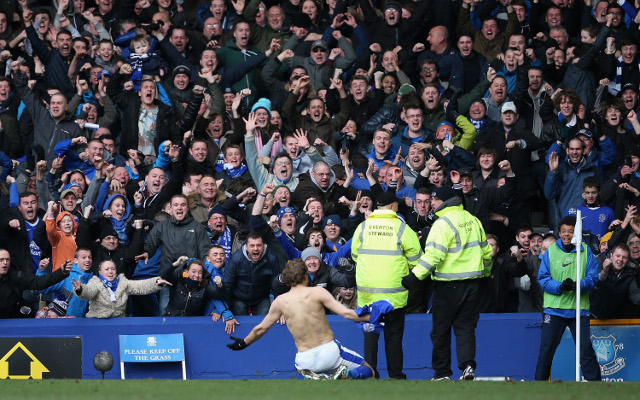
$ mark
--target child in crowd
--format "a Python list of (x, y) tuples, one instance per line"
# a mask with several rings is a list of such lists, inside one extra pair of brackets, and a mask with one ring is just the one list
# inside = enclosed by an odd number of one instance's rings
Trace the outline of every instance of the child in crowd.
[(138, 35), (132, 39), (131, 44), (133, 51), (127, 58), (127, 62), (133, 69), (130, 79), (134, 84), (134, 90), (138, 91), (140, 83), (147, 75), (152, 76), (154, 80), (159, 81), (161, 75), (162, 77), (167, 69), (167, 64), (162, 58), (155, 53), (150, 51), (151, 42), (147, 35)]
[(350, 309), (357, 309), (357, 294), (354, 287), (349, 288), (343, 287), (336, 287), (333, 292), (334, 298), (346, 307)]
[(60, 213), (54, 219), (54, 208), (57, 207), (56, 202), (49, 201), (46, 216), (46, 225), (47, 235), (52, 247), (52, 271), (56, 271), (67, 261), (73, 258), (76, 251), (76, 245), (75, 238), (77, 227), (77, 223), (71, 213), (64, 211)]
[(118, 70), (114, 55), (115, 55), (114, 46), (112, 42), (108, 39), (100, 40), (95, 58), (95, 63), (112, 74)]
[(51, 302), (46, 306), (42, 307), (36, 314), (36, 318), (75, 318), (72, 316), (67, 316), (68, 303), (63, 294), (60, 294)]
[(582, 196), (585, 201), (582, 205), (566, 210), (565, 215), (576, 215), (577, 210), (581, 210), (582, 215), (583, 231), (591, 230), (591, 234), (598, 236), (598, 241), (603, 235), (607, 233), (608, 228), (615, 219), (613, 210), (609, 207), (600, 203), (599, 195), (600, 193), (600, 180), (596, 177), (587, 177), (583, 183), (583, 192)]

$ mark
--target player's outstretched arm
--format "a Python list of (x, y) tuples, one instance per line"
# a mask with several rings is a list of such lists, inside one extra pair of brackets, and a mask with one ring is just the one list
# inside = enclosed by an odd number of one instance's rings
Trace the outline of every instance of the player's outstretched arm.
[(319, 288), (322, 290), (317, 290), (319, 296), (323, 306), (330, 310), (336, 314), (341, 316), (346, 319), (357, 322), (368, 322), (370, 315), (365, 315), (361, 317), (357, 315), (355, 311), (346, 307), (335, 299), (331, 295), (325, 288)]
[(245, 348), (262, 337), (281, 317), (280, 303), (276, 300), (271, 305), (269, 312), (261, 322), (255, 327), (252, 330), (244, 339), (233, 338), (235, 342), (226, 346), (233, 350), (241, 350)]

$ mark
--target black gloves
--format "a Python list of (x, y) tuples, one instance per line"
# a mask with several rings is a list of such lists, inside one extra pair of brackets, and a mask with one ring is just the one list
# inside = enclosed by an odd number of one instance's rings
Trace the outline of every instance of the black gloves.
[(412, 286), (420, 280), (418, 279), (414, 273), (410, 271), (407, 275), (403, 277), (401, 283), (404, 288), (408, 289)]
[(346, 275), (351, 276), (355, 276), (356, 268), (356, 266), (350, 258), (339, 258), (338, 265), (337, 270), (338, 268), (338, 271)]
[(559, 288), (562, 292), (575, 291), (576, 289), (576, 282), (570, 278), (566, 278), (561, 284)]
[(237, 351), (245, 349), (248, 346), (243, 339), (231, 336), (230, 338), (235, 341), (233, 343), (229, 344), (226, 346), (232, 350)]

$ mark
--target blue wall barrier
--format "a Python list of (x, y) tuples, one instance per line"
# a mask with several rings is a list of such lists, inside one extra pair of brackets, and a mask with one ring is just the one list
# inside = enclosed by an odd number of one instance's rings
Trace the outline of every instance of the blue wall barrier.
[[(640, 326), (620, 326), (591, 326), (591, 340), (601, 369), (603, 381), (640, 381)], [(552, 370), (553, 379), (575, 380), (575, 345), (569, 330), (566, 330), (556, 353)]]
[[(170, 318), (120, 318), (107, 320), (85, 319), (30, 319), (0, 320), (0, 337), (82, 337), (83, 379), (98, 379), (102, 375), (93, 367), (93, 357), (100, 351), (106, 350), (114, 355), (114, 367), (104, 376), (109, 379), (120, 379), (119, 335), (183, 333), (186, 359), (187, 379), (289, 379), (297, 376), (294, 366), (295, 346), (286, 326), (275, 325), (264, 337), (243, 351), (234, 352), (226, 348), (226, 344), (231, 342), (222, 322), (213, 322), (207, 317), (174, 317)], [(482, 314), (477, 331), (477, 376), (509, 376), (517, 380), (533, 380), (539, 344), (541, 315), (537, 314)], [(431, 364), (431, 314), (413, 314), (406, 317), (404, 340), (404, 370), (409, 379), (430, 379), (433, 375)], [(155, 378), (160, 379), (181, 379), (181, 363), (153, 363), (125, 364), (127, 379)], [(336, 337), (344, 346), (363, 354), (363, 335), (356, 324), (336, 316), (327, 316)], [(239, 324), (234, 336), (243, 337), (260, 321), (261, 317), (238, 317)], [(384, 347), (381, 342), (378, 369), (382, 378), (387, 377)], [(452, 369), (456, 379), (459, 375), (455, 353), (455, 340), (453, 340)]]

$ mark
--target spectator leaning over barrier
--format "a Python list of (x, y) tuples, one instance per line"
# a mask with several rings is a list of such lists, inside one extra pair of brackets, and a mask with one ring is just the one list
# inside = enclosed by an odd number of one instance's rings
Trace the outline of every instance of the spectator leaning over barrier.
[(637, 315), (638, 305), (640, 305), (640, 291), (637, 280), (638, 276), (638, 270), (634, 265), (629, 263), (629, 259), (630, 251), (627, 245), (623, 243), (619, 243), (610, 251), (609, 256), (604, 261), (595, 287), (591, 294), (591, 306), (590, 310), (593, 317), (600, 319), (629, 318)]
[[(66, 296), (66, 292), (73, 292), (73, 281), (77, 280), (86, 285), (94, 275), (91, 271), (92, 261), (91, 249), (79, 247), (75, 253), (75, 258), (69, 276), (62, 281), (41, 291), (41, 293), (51, 293)], [(66, 315), (81, 318), (85, 316), (88, 308), (88, 302), (76, 296), (72, 296), (68, 301)], [(47, 265), (42, 263), (36, 274), (38, 276), (42, 276), (47, 274)]]
[(234, 315), (248, 315), (250, 309), (252, 315), (266, 315), (270, 306), (271, 283), (275, 276), (280, 272), (280, 268), (274, 255), (264, 243), (262, 236), (256, 232), (251, 232), (242, 248), (233, 253), (225, 269), (223, 283), (230, 301), (231, 309)]
[(169, 281), (172, 285), (169, 303), (164, 314), (166, 316), (200, 316), (204, 315), (206, 306), (208, 300), (219, 299), (223, 298), (224, 291), (223, 287), (215, 284), (210, 284), (208, 274), (205, 276), (204, 265), (198, 260), (182, 256), (173, 263), (174, 270), (171, 273)]
[(136, 281), (127, 279), (123, 274), (117, 275), (115, 265), (111, 260), (106, 260), (101, 263), (98, 276), (94, 276), (86, 285), (77, 280), (73, 281), (74, 293), (80, 298), (89, 301), (89, 310), (86, 315), (87, 318), (100, 318), (125, 317), (125, 309), (130, 295), (145, 295), (158, 291), (164, 286), (171, 286), (171, 283), (159, 277)]

